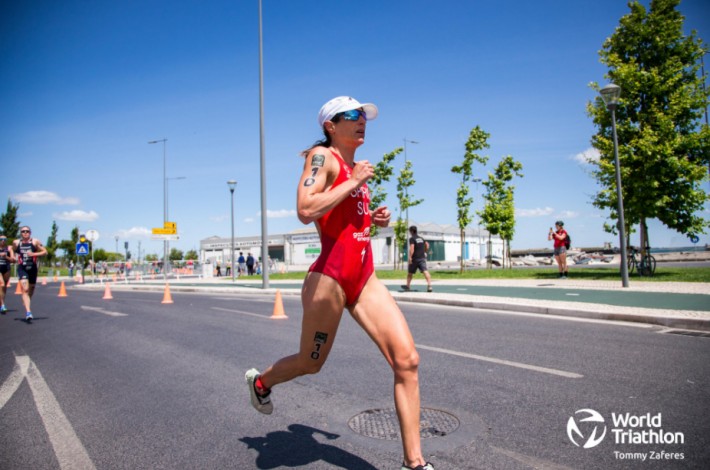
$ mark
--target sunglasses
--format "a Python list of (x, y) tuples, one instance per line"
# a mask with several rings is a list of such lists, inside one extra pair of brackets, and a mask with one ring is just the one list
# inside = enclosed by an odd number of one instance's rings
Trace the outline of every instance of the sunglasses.
[(30, 230), (21, 230), (20, 233), (30, 233)]
[(366, 114), (363, 110), (357, 109), (346, 111), (337, 114), (336, 116), (339, 116), (348, 121), (357, 121), (361, 115), (366, 122), (367, 120)]

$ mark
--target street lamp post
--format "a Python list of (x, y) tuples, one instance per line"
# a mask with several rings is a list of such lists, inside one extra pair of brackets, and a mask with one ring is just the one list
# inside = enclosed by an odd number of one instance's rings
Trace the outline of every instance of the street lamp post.
[[(169, 184), (170, 180), (183, 180), (188, 177), (181, 176), (179, 177), (170, 177), (166, 178), (166, 204), (165, 202), (166, 207), (165, 211), (166, 211), (165, 219), (168, 220), (170, 219), (169, 212)], [(170, 251), (170, 245), (167, 239), (165, 247), (168, 254)]]
[[(164, 199), (163, 204), (164, 214), (164, 218), (163, 223), (167, 222), (167, 188), (166, 165), (166, 143), (167, 139), (165, 138), (159, 140), (149, 141), (148, 144), (152, 144), (163, 143), (163, 193)], [(167, 280), (168, 258), (167, 240), (164, 240), (164, 247), (163, 266), (164, 280)]]
[(232, 180), (227, 181), (227, 182), (231, 195), (231, 253), (230, 257), (231, 267), (232, 281), (235, 282), (235, 271), (234, 258), (235, 250), (234, 227), (234, 192), (238, 181)]
[(172, 180), (184, 180), (188, 178), (184, 176), (179, 176), (181, 177), (170, 177), (166, 178), (166, 220), (170, 219), (169, 212), (169, 181)]
[(615, 84), (611, 83), (600, 90), (601, 96), (608, 109), (611, 113), (614, 150), (617, 202), (618, 222), (620, 245), (620, 254), (621, 258), (620, 263), (622, 282), (622, 287), (629, 287), (626, 244), (625, 223), (620, 170), (620, 166), (618, 152), (618, 145), (615, 114), (615, 110), (618, 104), (621, 88)]
[(259, 0), (258, 28), (259, 32), (259, 117), (260, 139), (260, 174), (261, 196), (261, 231), (262, 249), (261, 251), (262, 285), (263, 290), (269, 288), (269, 260), (267, 216), (266, 169), (265, 142), (264, 119), (264, 96), (263, 73), (263, 40), (262, 17), (262, 1)]

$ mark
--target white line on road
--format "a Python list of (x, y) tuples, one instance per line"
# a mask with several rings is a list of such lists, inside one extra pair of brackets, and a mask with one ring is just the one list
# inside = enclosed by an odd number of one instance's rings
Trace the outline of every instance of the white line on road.
[(26, 376), (27, 368), (27, 364), (23, 363), (16, 359), (16, 362), (10, 375), (0, 387), (0, 408), (1, 410), (19, 387)]
[(580, 374), (554, 369), (527, 364), (490, 357), (466, 353), (440, 348), (417, 344), (416, 348), (468, 358), (504, 365), (540, 372), (570, 378), (581, 378), (585, 376)]
[(99, 307), (81, 306), (81, 309), (84, 310), (93, 311), (105, 314), (105, 315), (117, 317), (128, 316), (128, 314), (117, 312), (109, 311)]
[(255, 314), (255, 313), (238, 310), (233, 309), (229, 309), (217, 307), (210, 307), (214, 310), (223, 311), (232, 313), (236, 313), (253, 316), (265, 319), (270, 319), (270, 317), (265, 315)]
[(19, 386), (25, 377), (29, 384), (39, 413), (61, 469), (85, 469), (90, 470), (96, 468), (67, 418), (62, 411), (60, 406), (35, 364), (30, 360), (29, 356), (16, 356), (16, 363), (10, 376), (0, 388), (0, 408), (2, 408)]

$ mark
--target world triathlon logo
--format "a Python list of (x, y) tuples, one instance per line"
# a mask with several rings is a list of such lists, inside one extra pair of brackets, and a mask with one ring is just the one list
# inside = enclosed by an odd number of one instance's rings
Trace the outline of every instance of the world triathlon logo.
[[(601, 443), (605, 436), (607, 430), (604, 419), (597, 411), (590, 409), (581, 409), (575, 412), (575, 416), (570, 417), (567, 424), (567, 434), (570, 441), (578, 447), (583, 441), (582, 447), (586, 449), (592, 448)], [(581, 415), (583, 418), (575, 418), (576, 415)], [(599, 431), (600, 427), (603, 427), (603, 430)], [(580, 424), (582, 429), (580, 431)]]

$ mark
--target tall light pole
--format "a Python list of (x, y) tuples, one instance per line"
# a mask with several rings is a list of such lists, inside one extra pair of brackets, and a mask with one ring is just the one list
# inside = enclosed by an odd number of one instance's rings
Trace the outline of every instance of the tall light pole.
[(235, 273), (234, 258), (235, 250), (234, 227), (234, 192), (238, 181), (232, 180), (226, 181), (231, 194), (231, 254), (230, 256), (231, 266), (232, 282), (235, 283)]
[(618, 153), (618, 146), (616, 125), (615, 112), (619, 99), (621, 91), (620, 87), (612, 83), (610, 83), (600, 90), (601, 96), (608, 109), (611, 113), (615, 163), (616, 188), (617, 196), (617, 206), (620, 243), (620, 254), (621, 258), (620, 263), (622, 282), (622, 287), (629, 287), (626, 244), (625, 223), (619, 160)]
[(184, 176), (179, 176), (181, 177), (170, 177), (166, 178), (166, 220), (170, 218), (169, 215), (169, 181), (174, 180), (184, 180), (188, 178)]
[[(417, 141), (409, 140), (405, 138), (403, 139), (404, 145), (405, 166), (408, 161), (407, 152), (407, 143), (415, 144), (419, 144), (419, 142)], [(407, 207), (406, 210), (406, 220), (407, 230), (409, 230), (409, 218), (408, 211), (409, 207)], [(405, 187), (405, 197), (407, 198), (407, 202), (409, 202), (408, 199), (408, 187), (409, 186)]]
[[(152, 144), (163, 143), (163, 193), (164, 199), (163, 203), (164, 215), (164, 224), (168, 221), (167, 212), (167, 188), (166, 165), (166, 143), (168, 139), (164, 138), (159, 140), (149, 141), (148, 144)], [(167, 247), (168, 241), (164, 239), (164, 247), (163, 266), (164, 280), (167, 280), (168, 260), (168, 249)]]
[(262, 272), (262, 288), (267, 289), (269, 285), (268, 239), (267, 218), (266, 189), (266, 173), (264, 125), (264, 107), (263, 84), (263, 45), (262, 22), (262, 1), (259, 0), (259, 93), (260, 134), (260, 162), (261, 184), (261, 217), (262, 247), (261, 254), (262, 260), (261, 264)]

